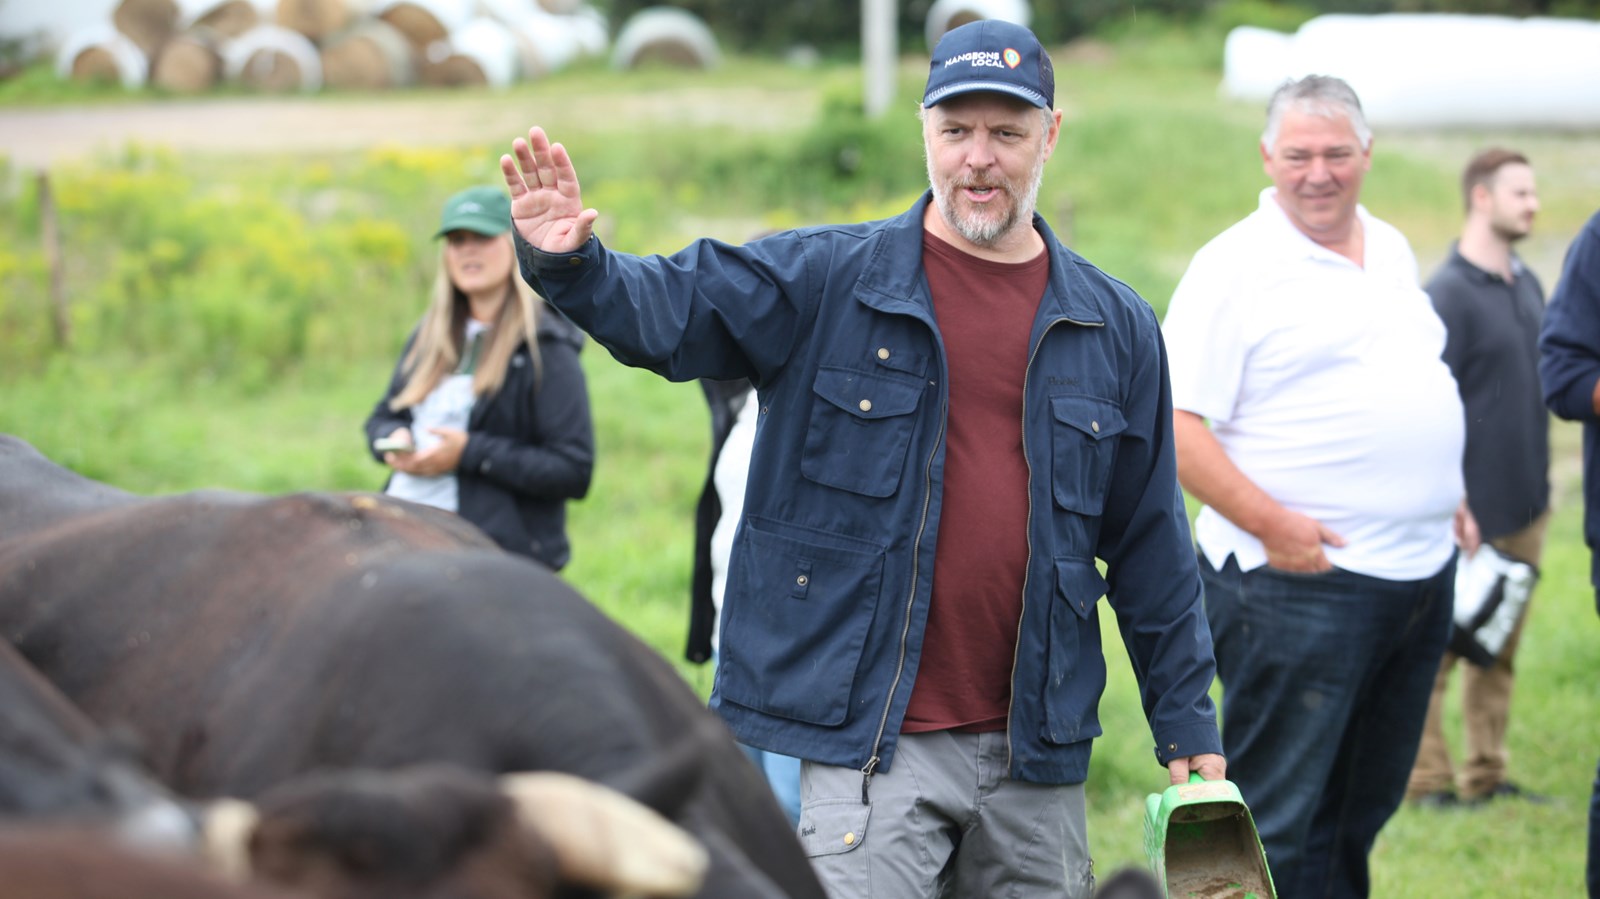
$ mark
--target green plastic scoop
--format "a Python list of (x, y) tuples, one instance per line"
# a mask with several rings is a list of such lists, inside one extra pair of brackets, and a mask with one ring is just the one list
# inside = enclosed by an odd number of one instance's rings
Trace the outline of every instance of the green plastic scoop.
[(1169, 899), (1277, 899), (1268, 866), (1253, 819), (1237, 787), (1228, 780), (1207, 781), (1192, 773), (1189, 783), (1169, 787), (1162, 793), (1147, 796), (1144, 824), (1145, 848), (1152, 868)]

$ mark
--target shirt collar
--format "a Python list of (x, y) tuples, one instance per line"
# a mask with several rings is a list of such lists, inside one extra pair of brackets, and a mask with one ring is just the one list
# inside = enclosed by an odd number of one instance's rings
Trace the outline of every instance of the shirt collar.
[[(1450, 260), (1452, 264), (1458, 265), (1467, 276), (1484, 283), (1503, 284), (1507, 283), (1497, 272), (1493, 272), (1482, 269), (1463, 256), (1459, 250), (1459, 241), (1453, 241), (1451, 245)], [(1524, 275), (1525, 267), (1521, 259), (1512, 250), (1510, 260), (1511, 270), (1514, 278), (1519, 279)]]
[[(1354, 265), (1351, 260), (1317, 243), (1298, 228), (1277, 200), (1277, 186), (1269, 186), (1260, 192), (1258, 212), (1271, 226), (1274, 234), (1298, 255), (1308, 259), (1321, 259)], [(1372, 219), (1365, 207), (1358, 203), (1355, 216), (1361, 221), (1365, 233), (1370, 236), (1373, 232)], [(1371, 244), (1369, 240), (1364, 243), (1370, 250)]]

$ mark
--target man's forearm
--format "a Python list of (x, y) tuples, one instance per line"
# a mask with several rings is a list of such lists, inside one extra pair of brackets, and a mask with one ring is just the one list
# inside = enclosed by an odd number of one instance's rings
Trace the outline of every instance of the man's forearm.
[(1245, 475), (1232, 461), (1200, 416), (1180, 409), (1174, 413), (1174, 428), (1177, 450), (1179, 480), (1184, 489), (1201, 502), (1215, 510), (1237, 526), (1258, 537), (1268, 530), (1270, 521), (1283, 511), (1283, 507)]

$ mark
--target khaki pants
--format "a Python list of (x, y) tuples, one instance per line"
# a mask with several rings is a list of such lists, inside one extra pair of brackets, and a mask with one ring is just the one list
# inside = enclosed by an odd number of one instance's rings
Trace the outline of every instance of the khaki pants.
[[(1470, 663), (1458, 665), (1460, 657), (1446, 650), (1437, 674), (1417, 758), (1408, 784), (1408, 799), (1432, 793), (1456, 788), (1463, 799), (1481, 798), (1507, 779), (1508, 753), (1506, 741), (1514, 673), (1513, 662), (1528, 612), (1526, 608), (1495, 664), (1486, 669)], [(1465, 736), (1465, 754), (1458, 772), (1453, 771), (1449, 748), (1442, 728), (1442, 709), (1450, 674), (1456, 666), (1462, 669), (1462, 702)], [(1496, 549), (1538, 567), (1550, 514), (1548, 510), (1523, 530), (1489, 541)]]

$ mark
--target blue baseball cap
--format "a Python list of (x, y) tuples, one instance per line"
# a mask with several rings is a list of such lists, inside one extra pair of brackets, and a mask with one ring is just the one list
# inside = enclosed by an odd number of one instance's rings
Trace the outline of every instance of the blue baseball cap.
[(946, 32), (933, 51), (923, 104), (927, 108), (957, 95), (977, 91), (1001, 92), (1018, 97), (1039, 108), (1053, 108), (1055, 82), (1052, 62), (1033, 32), (1024, 26), (996, 19), (985, 19), (963, 25)]

